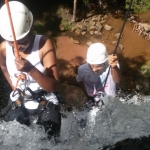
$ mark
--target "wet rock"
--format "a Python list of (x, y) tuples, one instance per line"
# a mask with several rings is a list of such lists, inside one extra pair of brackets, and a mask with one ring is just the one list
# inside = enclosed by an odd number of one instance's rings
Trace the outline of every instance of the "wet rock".
[(101, 19), (102, 15), (98, 15), (97, 19), (98, 23)]
[(147, 23), (143, 23), (139, 24), (143, 27), (144, 27), (145, 31), (148, 32), (150, 31), (150, 25)]
[(86, 45), (89, 47), (92, 43), (91, 41), (87, 41)]
[(149, 93), (150, 85), (149, 79), (142, 76), (144, 75), (142, 71), (141, 70), (141, 75), (137, 76), (135, 80), (136, 85), (140, 85), (142, 87), (142, 91), (145, 93)]
[(130, 20), (134, 20), (135, 18), (135, 16), (131, 16), (130, 19)]
[[(118, 45), (121, 51), (123, 51), (124, 48), (122, 44), (120, 44)], [(112, 41), (112, 44), (115, 45), (117, 44), (117, 41)]]
[(135, 87), (136, 90), (140, 91), (142, 88), (142, 86), (138, 84), (136, 84)]
[(76, 39), (72, 38), (74, 37), (69, 37), (72, 41), (74, 44), (80, 44), (80, 41)]
[(89, 24), (91, 26), (95, 26), (96, 24), (96, 22), (90, 21)]
[(92, 13), (87, 13), (86, 16), (88, 17), (92, 16)]
[(123, 36), (123, 34), (120, 36), (120, 33), (117, 33), (113, 36), (116, 37), (118, 40), (119, 36), (122, 38)]
[(91, 17), (87, 18), (83, 21), (85, 22), (89, 22), (91, 19)]
[(92, 35), (94, 34), (94, 31), (92, 30), (88, 32)]
[(106, 24), (104, 26), (105, 30), (109, 31), (113, 29), (112, 27)]
[(73, 39), (73, 43), (76, 44), (80, 44), (80, 41), (75, 39)]
[(81, 34), (84, 35), (88, 32), (85, 31), (82, 31)]
[(83, 18), (81, 22), (85, 22), (85, 18), (84, 20)]
[(105, 20), (108, 19), (108, 15), (104, 15), (103, 19)]
[(81, 24), (76, 24), (77, 28), (83, 28), (83, 24), (79, 23)]
[(119, 44), (119, 47), (122, 52), (124, 48), (122, 44)]
[(99, 31), (94, 31), (94, 34), (98, 35), (99, 33)]
[(65, 31), (65, 29), (64, 25), (61, 24), (59, 27), (60, 31)]
[(102, 33), (98, 31), (94, 31), (94, 34), (97, 35), (101, 35)]
[(78, 36), (79, 35), (81, 34), (81, 30), (80, 29), (76, 29), (75, 32)]
[(145, 37), (148, 36), (148, 33), (145, 31), (142, 32), (142, 33)]
[(101, 24), (103, 24), (107, 21), (105, 20), (100, 21)]
[(103, 27), (101, 24), (96, 24), (95, 29), (99, 31), (101, 31)]
[(97, 16), (93, 16), (91, 20), (92, 22), (96, 22), (97, 20)]
[(115, 45), (117, 44), (117, 41), (112, 41), (112, 44)]
[(75, 32), (76, 28), (77, 27), (72, 27), (70, 30), (70, 32)]
[(81, 29), (83, 31), (87, 31), (87, 27), (86, 26), (82, 26)]
[(91, 26), (90, 25), (89, 30), (94, 30), (95, 28), (95, 26)]

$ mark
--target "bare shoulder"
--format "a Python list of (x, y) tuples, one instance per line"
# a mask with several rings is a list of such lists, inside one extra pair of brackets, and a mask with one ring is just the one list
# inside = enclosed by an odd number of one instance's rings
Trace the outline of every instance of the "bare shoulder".
[(0, 51), (2, 51), (6, 49), (6, 41), (4, 41), (0, 43)]
[(0, 52), (1, 56), (4, 56), (5, 58), (6, 54), (6, 41), (2, 41), (4, 42), (0, 43)]
[(53, 44), (51, 40), (52, 39), (47, 38), (46, 36), (42, 36), (41, 38), (39, 47), (42, 52), (43, 53), (44, 53), (50, 50), (54, 49)]
[(52, 40), (44, 36), (42, 36), (40, 42), (39, 49), (40, 47), (40, 58), (44, 66), (44, 67), (48, 68), (46, 67), (50, 67), (55, 64), (56, 64), (56, 57), (55, 50), (53, 46)]
[(1, 65), (5, 66), (6, 64), (6, 42), (4, 40), (0, 45), (0, 65), (3, 66)]
[(57, 64), (57, 60), (55, 50), (53, 46), (53, 44), (52, 40), (44, 36), (42, 36), (40, 42), (40, 58), (43, 65), (46, 70), (46, 74), (50, 77), (56, 79), (58, 82), (59, 78)]

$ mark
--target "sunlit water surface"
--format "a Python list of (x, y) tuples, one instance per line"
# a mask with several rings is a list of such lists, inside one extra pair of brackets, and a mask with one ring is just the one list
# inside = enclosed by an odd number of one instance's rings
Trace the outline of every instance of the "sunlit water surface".
[(62, 111), (64, 117), (62, 119), (62, 123), (60, 136), (56, 141), (53, 139), (47, 140), (46, 136), (42, 127), (37, 125), (34, 123), (29, 127), (22, 125), (15, 121), (7, 123), (2, 121), (0, 124), (0, 150), (61, 150), (97, 150), (102, 149), (107, 146), (111, 146), (120, 141), (127, 139), (132, 139), (150, 135), (150, 96), (146, 96), (142, 98), (146, 100), (142, 102), (141, 101), (140, 105), (130, 104), (124, 104), (117, 99), (112, 99), (105, 97), (104, 100), (105, 104), (105, 108), (94, 108), (91, 110), (84, 109), (83, 111), (75, 110), (71, 112), (66, 112)]

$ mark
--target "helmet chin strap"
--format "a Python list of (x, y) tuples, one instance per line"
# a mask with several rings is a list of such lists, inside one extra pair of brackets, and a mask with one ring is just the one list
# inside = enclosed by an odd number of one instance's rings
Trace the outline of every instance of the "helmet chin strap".
[(5, 0), (5, 3), (7, 7), (7, 10), (9, 18), (11, 28), (14, 42), (14, 49), (15, 51), (14, 52), (16, 57), (19, 58), (19, 52), (16, 40), (16, 36), (14, 30), (14, 28), (11, 15), (10, 9), (9, 5), (8, 0)]

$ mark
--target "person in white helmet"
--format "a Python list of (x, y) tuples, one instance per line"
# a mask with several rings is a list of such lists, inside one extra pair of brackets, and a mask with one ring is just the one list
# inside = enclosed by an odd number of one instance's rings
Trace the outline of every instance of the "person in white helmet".
[[(79, 65), (78, 72), (76, 79), (79, 83), (82, 89), (86, 96), (87, 96), (88, 100), (93, 98), (97, 92), (104, 92), (106, 95), (115, 97), (116, 87), (116, 83), (119, 83), (121, 77), (120, 76), (120, 70), (118, 66), (118, 60), (117, 55), (108, 55), (107, 50), (105, 45), (101, 43), (95, 43), (91, 45), (90, 45), (87, 52), (87, 56), (86, 61), (88, 62), (84, 64), (80, 66)], [(109, 75), (108, 73), (109, 67), (110, 66), (111, 67), (109, 73)], [(107, 77), (107, 73), (108, 75), (108, 79)]]
[[(4, 118), (5, 121), (11, 121), (15, 119), (22, 124), (30, 125), (30, 116), (38, 115), (37, 125), (38, 124), (44, 125), (46, 132), (52, 134), (57, 134), (60, 129), (61, 121), (61, 115), (59, 109), (59, 102), (57, 97), (55, 93), (56, 92), (56, 88), (59, 82), (59, 78), (55, 51), (51, 40), (46, 37), (42, 35), (35, 35), (32, 33), (33, 17), (32, 13), (28, 9), (23, 3), (16, 1), (10, 1), (9, 4), (10, 10), (18, 47), (20, 57), (16, 59), (14, 52), (14, 41), (11, 28), (8, 14), (6, 4), (3, 5), (0, 10), (0, 33), (4, 41), (0, 45), (0, 66), (3, 73), (13, 90), (10, 96), (10, 100)], [(26, 79), (19, 80), (18, 85), (17, 80), (20, 75), (25, 75)], [(16, 85), (18, 86), (15, 88)]]

